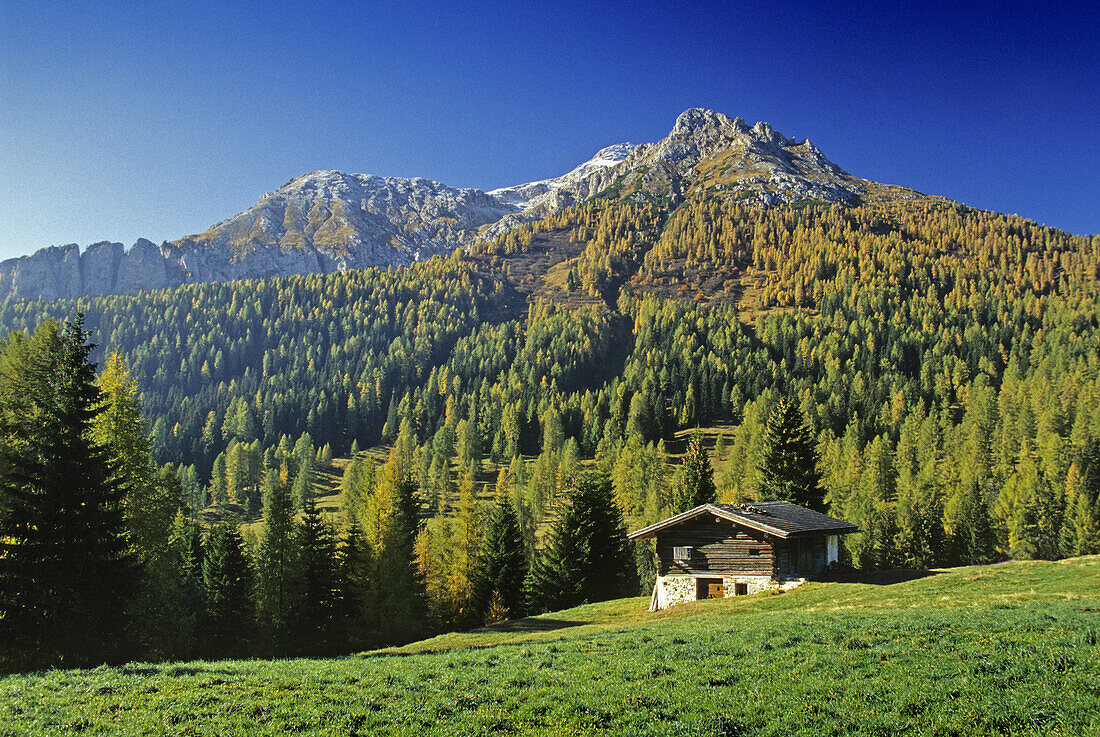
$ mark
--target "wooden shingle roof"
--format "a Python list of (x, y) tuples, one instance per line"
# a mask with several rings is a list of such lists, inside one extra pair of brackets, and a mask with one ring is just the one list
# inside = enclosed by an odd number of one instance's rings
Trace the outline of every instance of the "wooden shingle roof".
[(784, 539), (809, 535), (832, 534), (846, 534), (859, 531), (857, 526), (842, 520), (785, 501), (769, 501), (741, 504), (710, 504), (702, 505), (629, 534), (628, 539), (644, 539), (656, 537), (657, 533), (691, 519), (707, 514)]

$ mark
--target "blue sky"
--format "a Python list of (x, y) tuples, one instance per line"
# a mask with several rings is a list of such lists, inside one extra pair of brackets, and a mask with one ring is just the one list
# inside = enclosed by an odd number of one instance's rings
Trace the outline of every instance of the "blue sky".
[(172, 239), (201, 230), (246, 208), (296, 175), (323, 168), (397, 176), (423, 176), (454, 185), (487, 189), (562, 174), (607, 144), (658, 140), (688, 106), (708, 107), (749, 121), (766, 120), (790, 138), (810, 137), (828, 157), (855, 175), (947, 196), (977, 207), (1015, 213), (1077, 233), (1100, 233), (1100, 15), (1081, 6), (911, 3), (692, 3), (464, 4), (390, 3), (35, 3), (7, 0), (0, 4), (0, 259), (59, 243)]

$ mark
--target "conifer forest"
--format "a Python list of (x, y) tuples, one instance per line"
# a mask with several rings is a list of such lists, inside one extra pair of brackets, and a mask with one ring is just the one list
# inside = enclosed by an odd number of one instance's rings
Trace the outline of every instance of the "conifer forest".
[[(786, 499), (853, 522), (861, 531), (846, 538), (841, 560), (854, 568), (927, 568), (1015, 559), (1050, 559), (1100, 553), (1100, 235), (1089, 238), (928, 197), (848, 206), (810, 201), (764, 208), (702, 192), (678, 204), (594, 198), (468, 249), (404, 267), (190, 285), (126, 296), (8, 300), (0, 313), (0, 669), (12, 670), (144, 660), (338, 654), (409, 642), (427, 635), (620, 596), (649, 595), (653, 573), (652, 550), (626, 541), (625, 533), (702, 503)], [(325, 482), (338, 489), (338, 501), (322, 508), (318, 491)]]

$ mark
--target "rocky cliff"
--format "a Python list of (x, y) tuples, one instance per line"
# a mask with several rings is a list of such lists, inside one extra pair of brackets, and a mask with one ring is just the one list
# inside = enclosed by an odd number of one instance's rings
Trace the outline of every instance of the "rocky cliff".
[(265, 194), (253, 207), (200, 233), (158, 246), (142, 238), (128, 250), (119, 243), (101, 242), (82, 250), (75, 244), (45, 248), (32, 255), (0, 262), (0, 298), (41, 297), (49, 299), (97, 294), (128, 293), (194, 282), (221, 281), (405, 264), (497, 236), (518, 225), (594, 197), (657, 202), (672, 206), (694, 192), (736, 198), (766, 206), (808, 200), (850, 204), (886, 197), (918, 197), (918, 193), (853, 177), (828, 160), (811, 142), (788, 139), (763, 122), (751, 127), (742, 120), (695, 107), (681, 114), (669, 134), (659, 142), (639, 145), (624, 143), (601, 149), (592, 159), (559, 177), (484, 192), (476, 189), (455, 188), (422, 178), (402, 179), (320, 170), (293, 179), (272, 193)]

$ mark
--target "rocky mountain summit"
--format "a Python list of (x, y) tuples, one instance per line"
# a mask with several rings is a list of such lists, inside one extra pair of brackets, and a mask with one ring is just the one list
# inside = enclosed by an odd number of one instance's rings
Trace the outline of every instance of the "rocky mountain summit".
[(854, 177), (829, 160), (808, 139), (799, 141), (786, 138), (764, 121), (750, 127), (744, 120), (701, 108), (692, 108), (681, 114), (668, 136), (658, 142), (637, 146), (617, 165), (600, 172), (605, 196), (636, 201), (658, 201), (673, 206), (690, 194), (707, 193), (766, 206), (810, 200), (851, 205), (882, 197), (921, 196), (912, 190), (883, 185)]
[(593, 158), (562, 176), (484, 192), (418, 178), (406, 179), (320, 170), (293, 179), (246, 210), (200, 233), (157, 245), (142, 238), (128, 250), (118, 243), (101, 242), (81, 250), (76, 244), (46, 248), (28, 256), (0, 262), (0, 298), (65, 298), (96, 294), (128, 293), (194, 282), (222, 281), (406, 264), (495, 237), (518, 225), (595, 197), (675, 205), (694, 193), (734, 198), (765, 206), (808, 200), (850, 204), (888, 197), (920, 197), (917, 192), (853, 177), (828, 160), (809, 140), (789, 140), (763, 121), (751, 127), (741, 119), (694, 107), (680, 114), (668, 136), (658, 142), (639, 145), (621, 143), (599, 150)]
[[(194, 274), (210, 274), (213, 279), (233, 279), (289, 273), (306, 273), (390, 265), (405, 265), (436, 254), (446, 254), (475, 240), (479, 229), (519, 209), (476, 189), (456, 188), (422, 178), (404, 179), (329, 171), (318, 171), (293, 179), (273, 193), (265, 194), (256, 205), (198, 235), (186, 237), (170, 244), (181, 253), (181, 262)], [(230, 255), (228, 263), (207, 263), (207, 259), (189, 261), (188, 256), (197, 252), (214, 257)]]

